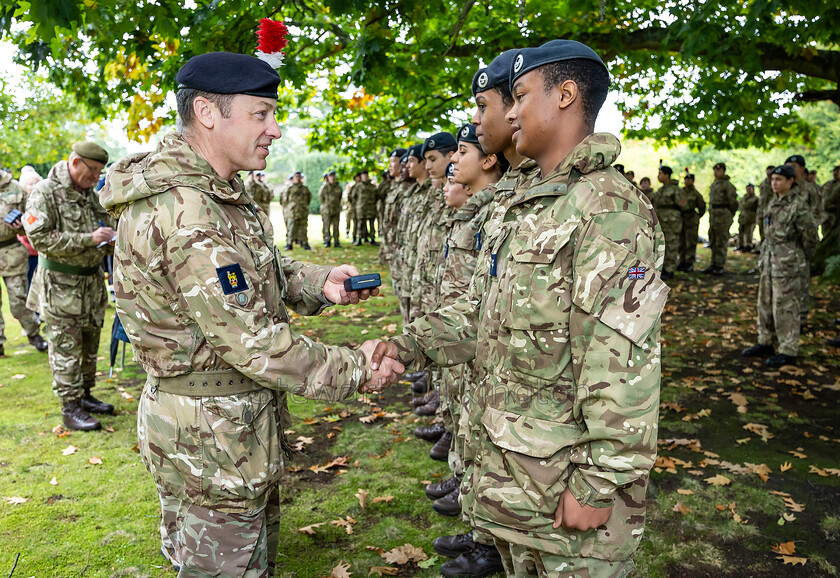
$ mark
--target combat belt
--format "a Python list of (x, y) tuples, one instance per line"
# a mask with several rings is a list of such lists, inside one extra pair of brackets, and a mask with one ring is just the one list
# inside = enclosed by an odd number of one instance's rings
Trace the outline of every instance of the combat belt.
[(91, 267), (84, 267), (66, 264), (51, 260), (41, 255), (39, 255), (38, 263), (40, 267), (61, 273), (84, 276), (91, 276), (95, 274), (100, 270), (100, 266), (98, 264)]
[(20, 243), (20, 242), (15, 235), (13, 237), (4, 241), (0, 241), (0, 248), (3, 248)]
[(710, 204), (710, 208), (713, 209), (725, 209), (731, 211), (729, 212), (733, 212), (729, 204)]
[(222, 369), (207, 371), (197, 371), (177, 376), (167, 377), (160, 377), (148, 376), (148, 381), (153, 387), (153, 391), (160, 391), (171, 394), (195, 397), (221, 397), (252, 392), (264, 389), (261, 385), (234, 369)]

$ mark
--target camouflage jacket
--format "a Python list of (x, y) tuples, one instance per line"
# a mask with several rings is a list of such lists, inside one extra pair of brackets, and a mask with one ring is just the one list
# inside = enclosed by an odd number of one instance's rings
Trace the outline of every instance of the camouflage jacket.
[(738, 204), (737, 191), (730, 181), (728, 175), (724, 175), (721, 179), (717, 179), (710, 185), (709, 202), (709, 206), (710, 210), (728, 210), (733, 216), (738, 208)]
[(740, 211), (738, 220), (739, 224), (745, 225), (750, 223), (755, 224), (757, 211), (759, 203), (759, 198), (753, 194), (751, 195), (744, 195), (739, 202), (739, 211)]
[[(7, 242), (12, 244), (0, 248), (0, 276), (7, 277), (25, 274), (28, 269), (28, 261), (29, 253), (25, 246), (15, 238), (18, 233), (24, 234), (22, 230), (15, 229), (4, 222), (0, 222), (0, 243)], [(15, 209), (24, 212), (26, 208), (26, 192), (17, 180), (13, 179), (11, 175), (0, 171), (0, 218), (4, 218), (11, 211)]]
[(320, 205), (320, 213), (322, 217), (339, 217), (341, 209), (342, 186), (337, 182), (332, 184), (324, 182), (321, 186), (318, 192), (318, 196)]
[(822, 201), (822, 193), (820, 188), (816, 183), (812, 183), (807, 181), (798, 179), (796, 183), (799, 189), (799, 194), (803, 197), (812, 213), (815, 223), (820, 224), (823, 218)]
[(442, 189), (430, 189), (429, 208), (423, 221), (418, 228), (416, 244), (416, 259), (412, 275), (410, 296), (412, 311), (409, 318), (419, 317), (430, 311), (438, 301), (437, 297), (438, 287), (435, 283), (435, 277), (438, 264), (438, 255), (444, 247), (446, 237), (450, 224), (449, 220), (454, 212), (446, 206)]
[(693, 185), (690, 187), (683, 187), (683, 194), (686, 200), (686, 206), (687, 210), (683, 214), (683, 218), (690, 221), (694, 220), (698, 221), (705, 214), (707, 206), (705, 201), (698, 189)]
[(409, 192), (409, 197), (404, 212), (405, 218), (400, 227), (400, 236), (398, 240), (398, 250), (400, 254), (400, 260), (401, 280), (405, 283), (410, 283), (416, 260), (417, 239), (421, 223), (429, 209), (429, 191), (431, 187), (431, 179), (427, 178), (423, 183), (414, 183)]
[(286, 206), (291, 208), (294, 219), (304, 220), (308, 217), (309, 207), (312, 196), (311, 191), (303, 184), (292, 184), (286, 192), (287, 201)]
[(451, 227), (445, 242), (443, 256), (436, 274), (435, 284), (439, 289), (437, 308), (466, 297), (472, 276), (476, 268), (477, 259), (482, 246), (482, 234), (484, 225), (489, 216), (496, 190), (495, 183), (472, 195), (466, 202), (451, 218)]
[[(462, 503), (482, 529), (501, 539), (566, 556), (590, 556), (603, 559), (627, 559), (642, 538), (647, 477), (655, 457), (660, 383), (660, 316), (669, 290), (658, 276), (664, 260), (664, 239), (654, 212), (620, 173), (609, 166), (621, 150), (617, 138), (597, 133), (586, 138), (545, 178), (522, 178), (512, 193), (499, 195), (485, 232), (494, 221), (502, 225), (485, 238), (467, 297), (415, 321), (406, 328), (406, 335), (394, 338), (403, 359), (413, 370), (434, 361), (445, 367), (475, 359), (476, 383), (469, 391), (470, 433), (477, 450), (473, 496)], [(613, 507), (609, 522), (597, 529), (575, 534), (551, 528), (560, 494), (567, 488), (581, 504)]]
[(823, 209), (824, 213), (823, 232), (824, 236), (828, 236), (829, 232), (834, 230), (840, 222), (840, 181), (831, 180), (824, 185), (822, 190), (823, 198)]
[(672, 182), (663, 186), (653, 194), (651, 199), (658, 217), (661, 222), (673, 222), (678, 223), (682, 221), (682, 213), (689, 210), (684, 190)]
[(797, 277), (808, 267), (808, 261), (814, 254), (818, 242), (815, 221), (806, 201), (802, 196), (798, 186), (794, 185), (786, 195), (780, 197), (777, 195), (768, 206), (764, 218), (764, 240), (761, 246), (760, 267), (763, 275), (774, 277)]
[(330, 268), (305, 264), (281, 257), (274, 244), (272, 227), (264, 211), (255, 211), (239, 177), (230, 182), (223, 179), (177, 134), (168, 134), (154, 152), (132, 155), (115, 164), (100, 195), (103, 204), (120, 221), (115, 256), (117, 309), (138, 360), (152, 377), (165, 377), (203, 371), (232, 368), (267, 388), (294, 392), (311, 398), (342, 399), (353, 393), (366, 375), (364, 355), (359, 351), (322, 345), (292, 331), (285, 303), (301, 314), (319, 313), (324, 307), (323, 287)]
[(351, 189), (350, 196), (354, 203), (357, 218), (370, 219), (376, 218), (377, 214), (377, 191), (373, 183), (360, 181), (354, 184)]
[(380, 225), (382, 239), (382, 243), (380, 249), (380, 262), (384, 265), (390, 265), (393, 261), (393, 256), (395, 249), (394, 244), (399, 221), (400, 209), (400, 202), (403, 191), (407, 184), (400, 181), (391, 181), (391, 185), (383, 202), (383, 207)]

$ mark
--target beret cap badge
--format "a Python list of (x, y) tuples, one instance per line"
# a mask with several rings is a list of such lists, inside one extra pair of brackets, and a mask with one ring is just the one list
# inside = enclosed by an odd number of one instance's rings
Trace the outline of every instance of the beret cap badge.
[(513, 67), (514, 72), (519, 72), (523, 66), (524, 60), (523, 56), (524, 55), (520, 54), (516, 57), (514, 64), (514, 69)]
[(461, 131), (461, 137), (464, 138), (468, 136), (469, 135), (469, 131), (468, 127), (464, 127)]
[(488, 76), (486, 72), (482, 72), (479, 76), (477, 82), (478, 86), (481, 88), (487, 87), (486, 86), (488, 82)]

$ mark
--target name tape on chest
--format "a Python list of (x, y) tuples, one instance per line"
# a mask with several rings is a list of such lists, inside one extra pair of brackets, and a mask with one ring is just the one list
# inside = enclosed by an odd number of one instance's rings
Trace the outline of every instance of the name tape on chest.
[(216, 270), (222, 286), (223, 292), (226, 295), (240, 292), (248, 289), (248, 285), (240, 264), (235, 264), (217, 268)]

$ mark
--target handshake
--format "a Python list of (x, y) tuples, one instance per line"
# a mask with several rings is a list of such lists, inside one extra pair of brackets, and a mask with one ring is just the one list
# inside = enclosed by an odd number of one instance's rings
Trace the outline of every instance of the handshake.
[(377, 393), (383, 390), (386, 386), (397, 382), (400, 376), (405, 372), (405, 368), (399, 360), (397, 347), (394, 343), (386, 342), (377, 339), (367, 341), (359, 348), (364, 354), (372, 373), (371, 377), (361, 385), (358, 391), (362, 393)]

